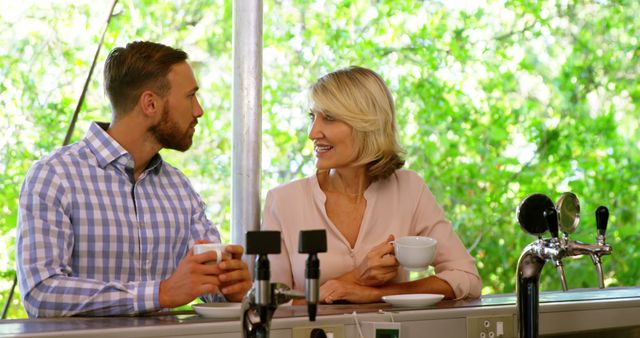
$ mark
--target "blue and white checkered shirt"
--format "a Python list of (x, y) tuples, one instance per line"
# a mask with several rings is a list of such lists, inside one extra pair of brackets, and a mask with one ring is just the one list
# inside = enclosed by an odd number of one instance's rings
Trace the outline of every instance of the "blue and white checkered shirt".
[(85, 315), (93, 316), (143, 313), (160, 309), (158, 296), (160, 281), (169, 277), (197, 239), (219, 242), (219, 232), (206, 216), (203, 202), (183, 174), (156, 155), (136, 182), (133, 178), (133, 158), (105, 132), (106, 126), (92, 123), (86, 137), (79, 142), (62, 148), (35, 163), (27, 175), (21, 191), (17, 235), (17, 270), (21, 294), (28, 316), (43, 317)]

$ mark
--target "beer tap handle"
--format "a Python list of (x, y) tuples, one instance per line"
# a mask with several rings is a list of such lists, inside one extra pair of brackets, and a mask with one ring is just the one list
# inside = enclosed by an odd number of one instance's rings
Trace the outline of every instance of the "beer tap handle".
[(591, 254), (590, 256), (594, 265), (595, 266), (598, 279), (598, 284), (600, 289), (604, 289), (604, 277), (600, 255), (596, 254)]
[[(553, 246), (557, 248), (559, 245), (558, 239), (559, 233), (558, 217), (557, 210), (553, 207), (548, 207), (543, 213), (546, 222), (552, 238), (551, 242)], [(555, 266), (557, 271), (560, 278), (563, 291), (567, 291), (568, 289), (565, 275), (562, 260), (562, 256), (563, 255), (559, 254), (551, 259)]]
[(255, 301), (256, 308), (262, 323), (268, 323), (272, 304), (272, 299), (270, 277), (270, 265), (267, 254), (279, 254), (281, 250), (280, 243), (281, 245), (280, 231), (248, 231), (246, 234), (246, 252), (250, 255), (256, 255), (256, 261), (254, 275)]
[(320, 287), (319, 283), (320, 277), (320, 262), (318, 258), (318, 253), (327, 251), (326, 230), (306, 230), (299, 233), (299, 247), (298, 252), (309, 254), (306, 264), (305, 273), (305, 296), (307, 304), (309, 320), (311, 321), (315, 321), (317, 310), (317, 305), (319, 301), (319, 293)]
[[(603, 246), (608, 246), (605, 244), (606, 238), (606, 231), (608, 223), (609, 213), (608, 208), (604, 206), (599, 206), (596, 210), (595, 215), (596, 213), (597, 239), (597, 244)], [(598, 277), (599, 288), (604, 288), (604, 277), (600, 255), (603, 253), (596, 253), (591, 256), (593, 262), (595, 266)]]
[(606, 233), (607, 225), (609, 216), (609, 212), (607, 207), (603, 206), (599, 206), (596, 210), (595, 215), (596, 213), (596, 221), (598, 236), (604, 238)]
[(568, 289), (567, 283), (565, 275), (563, 266), (563, 262), (559, 259), (555, 260), (553, 260), (553, 262), (556, 267), (556, 269), (560, 279), (562, 288), (563, 291), (567, 291)]
[(544, 212), (544, 217), (546, 221), (547, 225), (552, 237), (553, 238), (557, 239), (558, 237), (558, 217), (556, 209), (553, 207), (549, 207), (551, 208), (547, 208)]

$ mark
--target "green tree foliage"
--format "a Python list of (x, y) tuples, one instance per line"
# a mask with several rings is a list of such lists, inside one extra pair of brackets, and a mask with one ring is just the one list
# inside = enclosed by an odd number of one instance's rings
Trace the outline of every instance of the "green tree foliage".
[[(482, 5), (462, 1), (464, 8), (424, 1), (290, 1), (276, 1), (265, 8), (265, 151), (273, 155), (263, 164), (266, 186), (313, 172), (310, 144), (305, 141), (304, 92), (313, 81), (328, 71), (355, 64), (378, 70), (395, 94), (402, 143), (406, 146), (408, 167), (421, 173), (448, 214), (460, 236), (476, 259), (485, 285), (483, 293), (515, 291), (515, 268), (521, 249), (534, 238), (521, 231), (515, 219), (515, 208), (526, 195), (541, 191), (556, 200), (563, 191), (574, 191), (582, 200), (582, 226), (571, 238), (593, 242), (595, 235), (594, 209), (602, 203), (611, 209), (609, 240), (616, 253), (605, 261), (607, 285), (635, 285), (638, 267), (637, 241), (639, 202), (637, 173), (639, 169), (638, 94), (639, 49), (637, 35), (640, 24), (634, 17), (639, 7), (637, 2), (529, 1), (490, 2)], [(591, 260), (586, 258), (565, 264), (570, 288), (592, 287), (598, 284)], [(560, 289), (559, 280), (553, 271), (543, 274), (542, 290)], [(297, 131), (283, 135), (282, 130)]]
[[(319, 76), (341, 67), (358, 64), (379, 71), (395, 95), (401, 140), (407, 151), (407, 167), (420, 173), (445, 209), (456, 230), (476, 260), (485, 286), (483, 294), (515, 291), (515, 266), (522, 248), (534, 239), (520, 231), (515, 218), (515, 207), (528, 193), (543, 192), (555, 200), (564, 191), (573, 191), (582, 199), (582, 225), (571, 238), (593, 243), (595, 234), (594, 209), (601, 204), (611, 208), (609, 239), (615, 254), (604, 259), (607, 285), (636, 285), (640, 262), (636, 248), (638, 238), (640, 143), (638, 115), (640, 58), (638, 1), (508, 1), (504, 2), (343, 0), (266, 0), (264, 5), (262, 193), (277, 185), (313, 173), (313, 154), (307, 138), (307, 89)], [(0, 156), (0, 238), (6, 250), (0, 255), (0, 301), (5, 301), (14, 273), (14, 244), (18, 194), (25, 174), (34, 161), (61, 145), (112, 3), (87, 1), (27, 1), (6, 3), (0, 17)], [(73, 140), (80, 140), (91, 120), (110, 120), (110, 109), (102, 91), (101, 73), (106, 51), (136, 39), (156, 40), (188, 51), (201, 87), (199, 96), (205, 109), (193, 148), (185, 153), (163, 152), (163, 156), (187, 173), (207, 204), (209, 217), (221, 227), (224, 239), (229, 240), (231, 143), (232, 0), (204, 0), (156, 1), (122, 0), (116, 8)], [(570, 288), (595, 287), (598, 282), (590, 259), (566, 261), (565, 267)], [(541, 283), (541, 290), (556, 290), (561, 287), (553, 269), (546, 267)], [(9, 318), (25, 316), (16, 297)]]

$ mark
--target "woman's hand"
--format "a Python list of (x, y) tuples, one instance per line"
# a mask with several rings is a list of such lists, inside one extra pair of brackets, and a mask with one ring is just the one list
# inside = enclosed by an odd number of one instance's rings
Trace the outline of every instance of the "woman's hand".
[(320, 288), (320, 301), (329, 304), (339, 301), (346, 301), (350, 303), (372, 303), (381, 301), (382, 293), (375, 287), (364, 286), (357, 283), (334, 279), (336, 280), (330, 280), (324, 283)]
[(398, 272), (399, 263), (394, 255), (394, 247), (390, 242), (394, 240), (394, 235), (389, 235), (387, 239), (380, 244), (372, 248), (365, 259), (361, 262), (359, 266), (351, 272), (353, 281), (363, 286), (376, 286), (383, 285), (395, 278)]

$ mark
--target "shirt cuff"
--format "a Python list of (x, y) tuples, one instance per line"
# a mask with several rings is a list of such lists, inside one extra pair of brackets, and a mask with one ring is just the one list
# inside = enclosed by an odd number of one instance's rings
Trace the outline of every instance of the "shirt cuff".
[(159, 298), (159, 291), (160, 281), (143, 281), (138, 284), (136, 290), (136, 298), (134, 302), (134, 309), (135, 313), (142, 313), (154, 311), (160, 309)]
[(464, 272), (460, 271), (453, 271), (449, 270), (436, 274), (435, 276), (444, 281), (448, 283), (453, 290), (456, 297), (455, 300), (465, 299), (468, 295), (470, 287), (468, 279)]

